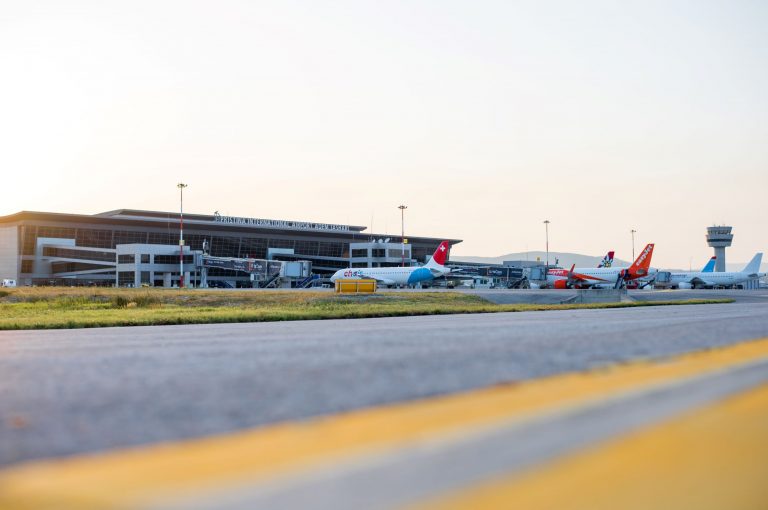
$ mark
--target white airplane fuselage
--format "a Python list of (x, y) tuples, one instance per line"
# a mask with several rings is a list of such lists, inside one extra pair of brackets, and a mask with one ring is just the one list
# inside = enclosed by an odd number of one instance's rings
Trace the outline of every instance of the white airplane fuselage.
[(766, 273), (751, 274), (743, 272), (672, 272), (670, 275), (670, 284), (674, 287), (685, 287), (690, 285), (692, 287), (725, 287), (739, 285), (758, 278), (764, 277)]
[[(330, 279), (334, 281), (341, 279), (375, 279), (385, 285), (395, 285), (400, 286), (417, 284), (418, 283), (431, 280), (440, 275), (425, 267), (383, 267), (381, 268), (349, 268), (338, 270)], [(434, 271), (445, 274), (451, 271), (444, 267), (444, 270), (437, 269)]]
[(395, 267), (361, 268), (347, 268), (336, 271), (331, 277), (331, 281), (347, 279), (375, 279), (379, 284), (400, 286), (413, 285), (423, 282), (432, 280), (436, 277), (447, 274), (452, 271), (444, 265), (447, 261), (449, 245), (448, 241), (443, 241), (437, 248), (428, 263), (422, 267)]
[(759, 272), (763, 254), (758, 252), (742, 271), (734, 272), (708, 272), (702, 271), (690, 272), (670, 272), (670, 286), (680, 288), (701, 288), (724, 287), (740, 285), (752, 280), (758, 279), (763, 277), (767, 274)]

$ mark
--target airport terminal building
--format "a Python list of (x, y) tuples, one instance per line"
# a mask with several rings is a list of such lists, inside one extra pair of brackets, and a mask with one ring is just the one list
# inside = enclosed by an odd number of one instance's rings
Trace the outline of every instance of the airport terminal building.
[[(180, 213), (120, 209), (93, 215), (24, 211), (0, 218), (0, 279), (14, 279), (21, 285), (128, 285), (175, 286), (180, 277)], [(345, 267), (383, 267), (424, 263), (443, 239), (407, 236), (404, 253), (400, 238), (363, 232), (367, 228), (361, 226), (195, 214), (184, 214), (183, 223), (185, 281), (199, 282), (200, 257), (204, 254), (212, 257), (285, 261), (310, 261), (313, 273), (326, 275)], [(209, 271), (212, 277), (232, 281), (246, 280), (243, 271), (213, 267)], [(451, 245), (462, 241), (452, 238)]]

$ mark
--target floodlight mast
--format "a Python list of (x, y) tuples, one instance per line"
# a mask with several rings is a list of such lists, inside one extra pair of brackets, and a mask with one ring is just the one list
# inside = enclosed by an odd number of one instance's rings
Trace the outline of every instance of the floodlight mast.
[(179, 240), (180, 254), (179, 265), (180, 269), (179, 282), (179, 287), (180, 289), (184, 287), (184, 269), (183, 265), (184, 261), (184, 251), (183, 228), (183, 189), (189, 186), (183, 183), (178, 183), (177, 187), (180, 191), (180, 236)]
[(401, 211), (401, 240), (402, 256), (401, 267), (404, 267), (405, 249), (404, 225), (404, 211), (408, 207), (404, 205), (397, 206)]

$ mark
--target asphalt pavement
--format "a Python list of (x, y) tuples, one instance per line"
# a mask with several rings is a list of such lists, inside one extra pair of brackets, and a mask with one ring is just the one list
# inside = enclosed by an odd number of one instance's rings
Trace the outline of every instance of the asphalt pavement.
[(0, 332), (0, 466), (24, 461), (223, 433), (245, 428), (397, 402), (586, 369), (629, 360), (657, 358), (768, 336), (768, 303), (756, 296), (734, 304), (562, 311), (266, 323)]
[(497, 304), (555, 304), (571, 302), (576, 298), (579, 292), (588, 294), (606, 294), (602, 299), (598, 298), (592, 300), (606, 302), (623, 300), (634, 301), (680, 301), (694, 299), (732, 299), (740, 303), (752, 302), (759, 303), (768, 303), (768, 290), (738, 290), (724, 289), (656, 290), (648, 288), (617, 291), (609, 290), (545, 289), (538, 290), (518, 289), (464, 289), (453, 291), (476, 295)]

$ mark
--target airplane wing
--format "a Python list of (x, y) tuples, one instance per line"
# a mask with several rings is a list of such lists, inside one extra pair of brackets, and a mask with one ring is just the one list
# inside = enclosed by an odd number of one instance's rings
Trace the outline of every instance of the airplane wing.
[(607, 281), (607, 280), (593, 276), (589, 276), (574, 272), (570, 270), (568, 277), (570, 282), (581, 283), (589, 283), (594, 284)]
[(575, 282), (587, 282), (592, 280), (594, 279), (579, 273), (570, 272), (569, 275), (569, 280)]
[(689, 279), (687, 283), (689, 283), (694, 286), (712, 286), (716, 285), (712, 282), (709, 282), (701, 278), (697, 277), (692, 277), (694, 278)]
[(575, 286), (585, 288), (590, 288), (596, 286), (603, 285), (608, 283), (613, 284), (613, 282), (596, 276), (591, 276), (574, 272), (575, 264), (568, 273), (568, 287)]

